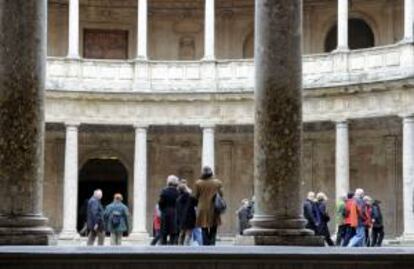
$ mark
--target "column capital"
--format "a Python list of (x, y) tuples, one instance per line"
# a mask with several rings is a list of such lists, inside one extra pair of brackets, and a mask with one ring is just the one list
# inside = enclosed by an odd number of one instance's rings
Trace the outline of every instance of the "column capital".
[(201, 125), (200, 123), (200, 128), (205, 129), (215, 129), (216, 125), (217, 124), (211, 123), (202, 123)]
[(338, 127), (347, 127), (349, 123), (350, 122), (346, 119), (337, 119), (339, 120), (335, 120), (334, 122), (337, 128)]
[(404, 120), (414, 120), (414, 113), (403, 113), (401, 114), (397, 115)]
[(134, 129), (148, 129), (150, 125), (149, 124), (141, 123), (136, 123), (134, 124), (133, 125)]
[(67, 121), (65, 122), (64, 123), (65, 127), (78, 127), (82, 124), (80, 122), (76, 121)]

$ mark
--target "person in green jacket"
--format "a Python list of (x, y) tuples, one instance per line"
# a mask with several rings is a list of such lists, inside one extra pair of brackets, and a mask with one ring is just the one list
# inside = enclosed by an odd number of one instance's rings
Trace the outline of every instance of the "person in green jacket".
[(123, 198), (121, 194), (117, 193), (114, 196), (114, 201), (105, 208), (104, 217), (106, 224), (107, 231), (110, 233), (111, 241), (111, 245), (121, 245), (123, 233), (128, 231), (129, 229), (128, 223), (129, 211), (128, 207), (122, 203)]
[(346, 196), (341, 196), (338, 200), (336, 206), (336, 223), (338, 226), (336, 240), (336, 246), (341, 246), (343, 241), (345, 237), (346, 230), (345, 219), (345, 202), (347, 198)]

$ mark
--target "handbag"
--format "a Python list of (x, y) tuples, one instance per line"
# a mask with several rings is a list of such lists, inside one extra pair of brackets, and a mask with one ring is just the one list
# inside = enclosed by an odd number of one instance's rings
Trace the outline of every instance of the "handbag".
[(216, 193), (213, 198), (213, 201), (215, 213), (219, 214), (223, 214), (226, 210), (227, 209), (227, 205), (225, 201), (222, 196), (218, 193)]

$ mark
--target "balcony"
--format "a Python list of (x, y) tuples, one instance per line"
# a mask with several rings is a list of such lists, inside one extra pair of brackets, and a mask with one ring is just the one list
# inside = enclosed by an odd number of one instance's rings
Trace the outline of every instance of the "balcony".
[[(248, 60), (187, 61), (127, 61), (57, 58), (49, 57), (47, 61), (47, 90), (61, 91), (127, 93), (201, 93), (206, 92), (211, 93), (252, 92), (254, 85), (254, 63), (252, 59)], [(307, 55), (303, 56), (303, 80), (304, 86), (307, 90), (378, 82), (390, 80), (399, 80), (414, 76), (414, 44), (396, 44), (394, 45), (358, 50), (342, 53)]]

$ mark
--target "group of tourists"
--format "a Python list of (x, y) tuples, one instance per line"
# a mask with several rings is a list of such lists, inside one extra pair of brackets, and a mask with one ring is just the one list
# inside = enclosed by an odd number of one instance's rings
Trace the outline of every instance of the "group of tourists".
[(121, 245), (122, 238), (123, 234), (129, 231), (128, 221), (129, 215), (129, 209), (122, 201), (123, 197), (120, 193), (115, 193), (113, 202), (108, 205), (104, 209), (101, 203), (101, 201), (103, 194), (101, 190), (97, 188), (94, 192), (92, 197), (87, 201), (86, 225), (88, 237), (87, 244), (89, 246), (94, 245), (97, 238), (98, 244), (103, 246), (106, 232), (110, 233), (111, 245)]
[(214, 178), (213, 171), (209, 166), (203, 167), (201, 177), (196, 182), (194, 186), (194, 190), (190, 189), (185, 179), (180, 179), (174, 175), (167, 176), (167, 186), (161, 191), (159, 199), (154, 211), (153, 226), (154, 239), (152, 240), (151, 245), (161, 244), (162, 245), (215, 245), (216, 241), (217, 229), (221, 222), (221, 215), (225, 212), (226, 206), (223, 196), (222, 182), (218, 179)]
[(321, 192), (315, 195), (315, 192), (309, 192), (303, 206), (303, 214), (307, 221), (307, 228), (313, 230), (316, 235), (323, 236), (327, 245), (332, 246), (336, 245), (346, 247), (378, 247), (382, 245), (382, 241), (384, 237), (384, 232), (383, 219), (380, 206), (380, 201), (374, 200), (369, 196), (365, 195), (363, 189), (357, 188), (355, 192), (351, 192), (339, 199), (336, 206), (336, 222), (338, 226), (335, 245), (332, 240), (328, 225), (330, 218), (326, 208), (328, 199), (326, 195)]

